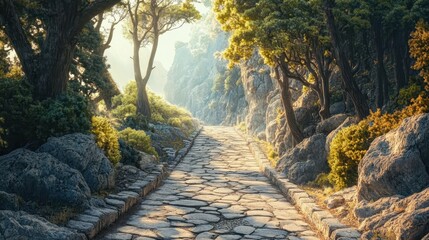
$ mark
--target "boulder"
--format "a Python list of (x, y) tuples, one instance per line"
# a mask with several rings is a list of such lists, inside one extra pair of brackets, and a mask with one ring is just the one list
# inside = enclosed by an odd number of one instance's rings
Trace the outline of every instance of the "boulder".
[(334, 115), (327, 119), (322, 121), (317, 125), (316, 130), (317, 133), (323, 133), (327, 135), (331, 132), (336, 129), (347, 119), (348, 115), (344, 114), (336, 114), (338, 115)]
[(28, 214), (24, 212), (0, 211), (0, 239), (35, 240), (86, 240), (86, 237), (82, 234), (80, 234), (73, 230), (55, 225), (40, 217)]
[(346, 104), (343, 102), (335, 102), (337, 103), (333, 103), (330, 107), (330, 113), (334, 115), (337, 114), (345, 113), (346, 111)]
[(10, 194), (6, 192), (2, 191), (0, 191), (0, 210), (11, 210), (15, 211), (19, 210), (20, 205), (19, 201), (19, 197), (15, 194)]
[(80, 206), (87, 203), (90, 196), (90, 190), (81, 173), (80, 172), (61, 162), (49, 154), (45, 153), (37, 153), (24, 149), (18, 149), (8, 154), (0, 157), (0, 190), (10, 193), (15, 193), (27, 201), (33, 201), (44, 204), (55, 203), (56, 205), (75, 206)]
[(60, 137), (52, 137), (36, 151), (41, 152), (49, 153), (60, 161), (81, 172), (92, 192), (97, 192), (104, 189), (112, 188), (114, 185), (114, 169), (109, 159), (105, 156), (103, 152), (97, 145), (93, 136), (77, 133), (71, 134)]
[(382, 198), (372, 203), (365, 201), (360, 201), (355, 210), (355, 213), (359, 220), (360, 224), (359, 229), (364, 232), (361, 239), (371, 239), (375, 236), (381, 237), (383, 239), (397, 239), (418, 240), (424, 238), (429, 232), (429, 187), (424, 190), (407, 197), (397, 196)]
[(330, 145), (337, 133), (344, 128), (345, 128), (357, 123), (358, 122), (356, 118), (350, 117), (348, 117), (334, 130), (329, 133), (326, 138), (325, 149), (325, 150), (328, 154), (330, 150)]
[(383, 197), (388, 197), (396, 195), (408, 196), (421, 191), (429, 186), (429, 114), (426, 114), (405, 119), (398, 129), (393, 130), (386, 134), (375, 139), (371, 144), (369, 149), (359, 164), (359, 176), (357, 194), (358, 200), (366, 200), (370, 201), (377, 200)]
[(306, 139), (305, 139), (295, 147), (286, 152), (279, 160), (276, 169), (281, 172), (284, 172), (287, 178), (291, 181), (297, 184), (303, 184), (315, 180), (318, 174), (323, 173), (328, 171), (329, 169), (326, 156), (326, 152), (324, 150), (324, 145), (326, 140), (326, 136), (322, 134), (318, 134)]

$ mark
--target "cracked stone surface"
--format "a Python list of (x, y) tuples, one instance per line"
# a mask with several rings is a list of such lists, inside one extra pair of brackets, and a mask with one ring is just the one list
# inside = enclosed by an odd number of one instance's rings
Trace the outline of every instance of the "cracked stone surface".
[(194, 145), (188, 154), (165, 181), (163, 185), (145, 198), (129, 217), (97, 238), (114, 240), (125, 239), (319, 239), (317, 235), (306, 222), (304, 218), (262, 174), (245, 141), (232, 127), (205, 127), (201, 134), (196, 139)]

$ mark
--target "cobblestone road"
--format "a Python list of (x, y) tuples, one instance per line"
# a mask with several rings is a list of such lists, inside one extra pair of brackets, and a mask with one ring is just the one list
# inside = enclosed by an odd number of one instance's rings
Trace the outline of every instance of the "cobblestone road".
[(237, 134), (233, 128), (219, 127), (205, 127), (189, 153), (160, 188), (145, 198), (138, 207), (120, 226), (116, 226), (103, 236), (102, 239), (134, 239), (138, 240), (149, 239), (294, 239), (319, 239), (302, 217), (296, 210), (268, 181), (259, 171), (257, 164), (249, 150), (245, 141)]

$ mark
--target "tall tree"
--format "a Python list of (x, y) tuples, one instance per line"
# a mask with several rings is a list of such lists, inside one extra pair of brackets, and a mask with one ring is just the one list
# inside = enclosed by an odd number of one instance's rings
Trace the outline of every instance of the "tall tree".
[[(64, 0), (46, 1), (38, 0), (29, 2), (29, 1), (0, 0), (0, 26), (4, 26), (4, 30), (11, 42), (21, 63), (26, 77), (35, 87), (35, 94), (37, 98), (42, 99), (51, 97), (55, 97), (65, 92), (69, 75), (69, 71), (78, 35), (84, 27), (93, 17), (118, 3), (121, 0)], [(37, 21), (33, 22), (35, 30), (41, 32), (41, 37), (35, 40), (31, 37), (32, 31), (25, 31), (23, 21), (29, 16)]]
[[(150, 119), (151, 113), (146, 87), (154, 67), (154, 62), (159, 42), (159, 37), (166, 32), (179, 28), (184, 24), (197, 20), (201, 17), (199, 13), (193, 5), (193, 0), (138, 0), (127, 2), (128, 15), (129, 19), (129, 31), (134, 45), (133, 52), (133, 61), (135, 80), (137, 84), (138, 93), (137, 100), (137, 114), (142, 115)], [(145, 74), (142, 73), (139, 53), (141, 48), (151, 44), (150, 56), (146, 68)]]
[(362, 119), (369, 115), (369, 105), (367, 101), (367, 97), (362, 93), (355, 79), (353, 70), (349, 56), (351, 55), (347, 53), (346, 45), (341, 37), (341, 33), (337, 24), (333, 9), (336, 4), (335, 0), (323, 0), (323, 4), (324, 10), (326, 17), (326, 21), (329, 32), (334, 54), (336, 61), (341, 73), (343, 86), (345, 91), (352, 101), (356, 112), (359, 118)]

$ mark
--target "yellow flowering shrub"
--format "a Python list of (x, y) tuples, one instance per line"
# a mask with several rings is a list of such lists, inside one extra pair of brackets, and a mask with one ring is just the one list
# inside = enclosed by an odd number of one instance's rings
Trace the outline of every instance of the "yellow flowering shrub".
[(121, 160), (121, 154), (119, 148), (118, 133), (107, 118), (103, 117), (93, 116), (91, 123), (91, 131), (96, 137), (96, 142), (98, 146), (103, 150), (110, 161), (115, 165)]

